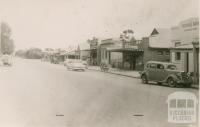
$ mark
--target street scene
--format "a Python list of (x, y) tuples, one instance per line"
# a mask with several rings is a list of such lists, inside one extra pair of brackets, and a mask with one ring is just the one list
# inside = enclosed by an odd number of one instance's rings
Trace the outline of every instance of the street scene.
[(0, 96), (1, 100), (0, 105), (0, 126), (5, 127), (199, 127), (199, 25), (198, 0), (193, 0), (189, 1), (185, 0), (168, 1), (156, 0), (149, 1), (141, 0), (103, 0), (99, 1), (87, 0), (62, 0), (56, 1), (40, 0), (22, 0), (18, 1), (8, 0), (0, 0)]
[[(44, 126), (57, 127), (98, 126), (98, 127), (105, 126), (115, 126), (119, 127), (123, 126), (130, 127), (128, 126), (143, 127), (149, 126), (156, 127), (169, 127), (180, 126), (177, 124), (171, 124), (167, 122), (167, 106), (166, 99), (169, 94), (178, 91), (185, 91), (194, 93), (198, 98), (198, 90), (190, 88), (173, 88), (166, 86), (159, 86), (154, 83), (150, 84), (151, 85), (142, 84), (140, 79), (120, 76), (107, 73), (106, 74), (98, 71), (88, 70), (84, 72), (80, 71), (68, 71), (65, 67), (58, 65), (53, 65), (49, 63), (43, 63), (37, 60), (32, 60), (16, 59), (12, 68), (6, 67), (0, 67), (1, 73), (0, 79), (1, 89), (1, 99), (5, 103), (1, 103), (1, 113), (0, 117), (1, 121), (1, 126), (15, 126), (19, 127), (36, 126), (42, 127)], [(189, 126), (187, 124), (181, 126)], [(193, 124), (194, 127), (197, 124)]]

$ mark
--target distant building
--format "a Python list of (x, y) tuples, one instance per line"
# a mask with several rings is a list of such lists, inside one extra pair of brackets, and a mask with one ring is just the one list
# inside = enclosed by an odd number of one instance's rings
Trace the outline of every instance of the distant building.
[(90, 51), (89, 64), (92, 65), (99, 65), (98, 62), (99, 64), (98, 60), (99, 62), (98, 57), (97, 53), (98, 55), (97, 51), (98, 52), (99, 39), (98, 39), (94, 37), (92, 38), (94, 39), (88, 40), (88, 42), (90, 46)]
[(90, 62), (90, 44), (88, 42), (84, 42), (80, 44), (79, 43), (80, 51), (79, 56), (80, 54), (79, 58), (84, 61), (86, 61), (89, 66)]
[(65, 51), (67, 50), (60, 52), (59, 53), (59, 57), (62, 62), (63, 62), (67, 59), (80, 59), (80, 50), (78, 45), (77, 49), (73, 49), (69, 50)]
[(54, 50), (50, 48), (46, 48), (43, 52), (44, 56), (43, 57), (43, 61), (51, 61), (51, 57), (54, 51)]

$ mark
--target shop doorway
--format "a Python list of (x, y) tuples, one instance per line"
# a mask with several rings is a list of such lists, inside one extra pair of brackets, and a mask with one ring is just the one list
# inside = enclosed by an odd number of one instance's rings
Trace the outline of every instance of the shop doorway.
[(185, 67), (184, 71), (186, 72), (189, 72), (189, 53), (187, 51), (185, 54), (184, 64), (185, 62), (185, 66), (184, 69)]
[(123, 56), (124, 58), (124, 69), (127, 70), (135, 70), (136, 68), (135, 69), (136, 65), (135, 67), (136, 63), (136, 61), (135, 54), (130, 52), (126, 53), (125, 52)]

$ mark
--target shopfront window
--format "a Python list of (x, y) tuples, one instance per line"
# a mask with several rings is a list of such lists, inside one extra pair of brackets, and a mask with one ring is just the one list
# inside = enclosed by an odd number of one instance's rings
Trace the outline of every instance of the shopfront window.
[(169, 56), (171, 54), (169, 53), (171, 52), (167, 51), (166, 50), (165, 55)]
[(163, 55), (163, 51), (157, 51), (157, 55)]
[(176, 52), (175, 55), (175, 60), (181, 60), (181, 53), (180, 52)]

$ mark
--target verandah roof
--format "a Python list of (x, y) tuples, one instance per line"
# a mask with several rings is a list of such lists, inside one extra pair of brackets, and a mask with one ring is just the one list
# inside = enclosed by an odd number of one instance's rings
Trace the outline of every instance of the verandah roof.
[(115, 49), (107, 49), (108, 51), (113, 52), (142, 52), (144, 51), (140, 49), (126, 48), (119, 48)]

